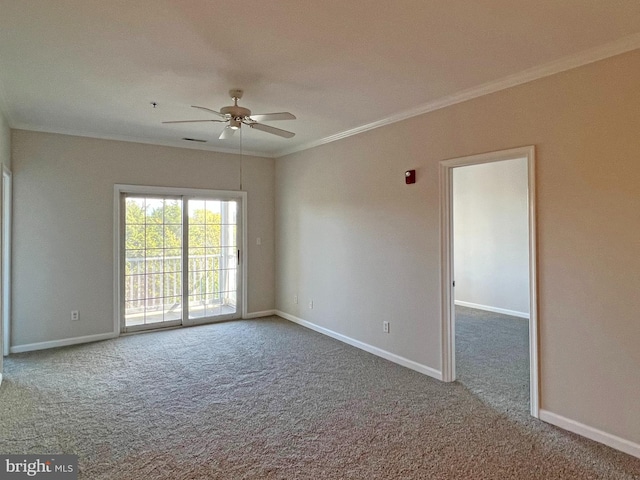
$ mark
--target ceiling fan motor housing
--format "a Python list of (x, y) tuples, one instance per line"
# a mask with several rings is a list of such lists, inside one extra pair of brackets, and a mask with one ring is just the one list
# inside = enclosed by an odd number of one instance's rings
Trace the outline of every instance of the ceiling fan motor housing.
[(242, 119), (251, 115), (251, 111), (249, 109), (235, 105), (236, 106), (229, 106), (221, 108), (220, 113), (231, 116), (232, 118), (236, 118), (240, 117)]

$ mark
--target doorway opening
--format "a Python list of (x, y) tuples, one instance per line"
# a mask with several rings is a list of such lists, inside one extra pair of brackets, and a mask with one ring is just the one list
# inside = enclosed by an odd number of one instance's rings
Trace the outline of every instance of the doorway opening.
[(118, 250), (118, 298), (119, 324), (121, 332), (132, 332), (167, 327), (186, 326), (241, 318), (244, 313), (244, 278), (241, 251), (244, 244), (243, 229), (244, 193), (170, 189), (155, 187), (116, 186), (119, 232), (117, 240)]
[[(538, 353), (536, 280), (534, 150), (533, 146), (448, 160), (441, 162), (442, 302), (442, 350), (443, 380), (454, 381), (458, 378), (456, 370), (456, 336), (460, 355), (461, 379), (480, 391), (485, 387), (492, 390), (484, 394), (489, 400), (498, 398), (501, 403), (512, 401), (528, 402), (531, 416), (538, 417)], [(520, 396), (508, 385), (509, 381), (520, 384)], [(524, 191), (516, 192), (515, 179), (519, 177)], [(485, 197), (471, 197), (484, 190)], [(499, 397), (501, 386), (505, 386), (503, 398)], [(482, 185), (472, 183), (481, 176)], [(481, 379), (477, 375), (491, 375)]]

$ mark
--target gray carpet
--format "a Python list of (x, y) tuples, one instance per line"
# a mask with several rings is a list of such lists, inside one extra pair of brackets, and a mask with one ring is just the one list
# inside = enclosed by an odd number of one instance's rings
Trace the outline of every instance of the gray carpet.
[(494, 408), (511, 416), (521, 418), (529, 416), (530, 408), (529, 375), (529, 345), (528, 320), (526, 319), (457, 306), (456, 311), (456, 360), (457, 380), (471, 391), (477, 397), (484, 400)]
[(640, 478), (640, 460), (539, 422), (501, 410), (461, 383), (445, 384), (272, 316), (268, 319), (234, 322), (131, 336), (105, 342), (11, 356), (5, 364), (5, 379), (0, 390), (0, 453), (72, 453), (80, 455), (81, 478), (90, 479), (545, 479)]

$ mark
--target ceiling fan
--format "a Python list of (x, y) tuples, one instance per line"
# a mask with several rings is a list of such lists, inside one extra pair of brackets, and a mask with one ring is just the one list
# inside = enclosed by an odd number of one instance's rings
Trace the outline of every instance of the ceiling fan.
[(237, 89), (233, 89), (228, 92), (234, 101), (234, 106), (226, 106), (220, 109), (220, 112), (204, 107), (194, 105), (191, 107), (213, 113), (222, 119), (193, 120), (164, 121), (165, 124), (178, 123), (207, 122), (221, 122), (228, 123), (220, 135), (218, 139), (225, 139), (229, 138), (244, 124), (252, 128), (286, 138), (292, 138), (295, 133), (263, 124), (257, 122), (262, 121), (289, 120), (297, 119), (294, 115), (288, 112), (271, 113), (263, 114), (251, 114), (250, 110), (246, 108), (238, 106), (238, 100), (242, 98), (243, 94), (243, 90)]

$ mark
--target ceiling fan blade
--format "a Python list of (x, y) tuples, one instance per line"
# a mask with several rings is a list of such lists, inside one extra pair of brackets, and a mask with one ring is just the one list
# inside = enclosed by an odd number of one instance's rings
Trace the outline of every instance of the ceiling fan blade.
[(276, 135), (286, 138), (292, 138), (295, 134), (295, 133), (280, 129), (270, 126), (258, 123), (251, 123), (248, 125), (252, 128)]
[(231, 128), (230, 126), (226, 126), (218, 138), (222, 140), (230, 138), (233, 136), (236, 130)]
[(288, 120), (295, 120), (296, 116), (288, 112), (279, 112), (278, 113), (252, 114), (250, 117), (251, 119), (257, 121), (255, 122), (264, 121)]
[(227, 117), (226, 115), (211, 109), (204, 107), (192, 105), (192, 108), (195, 108), (203, 110), (208, 112), (213, 113), (221, 117), (226, 119)]
[(216, 120), (210, 119), (208, 120), (192, 120), (172, 121), (165, 121), (161, 122), (164, 124), (181, 123), (203, 122), (224, 122), (224, 120)]

